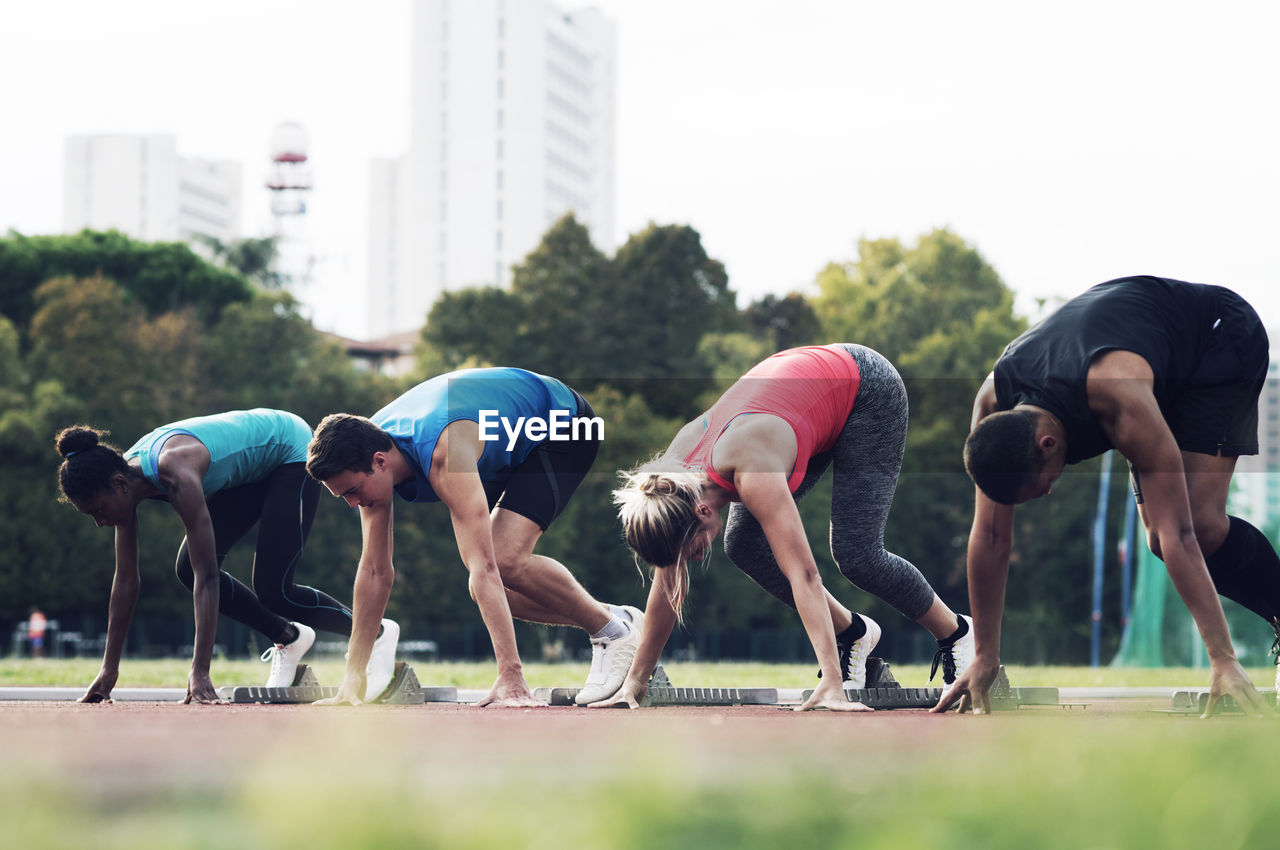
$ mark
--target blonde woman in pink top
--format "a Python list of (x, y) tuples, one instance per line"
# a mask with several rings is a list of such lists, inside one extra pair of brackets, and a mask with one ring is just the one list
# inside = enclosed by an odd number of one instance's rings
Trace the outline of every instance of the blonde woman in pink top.
[[(898, 373), (884, 357), (863, 345), (837, 344), (790, 349), (768, 358), (739, 379), (706, 413), (685, 425), (658, 458), (625, 475), (625, 484), (613, 493), (629, 546), (655, 569), (640, 644), (626, 681), (614, 696), (597, 704), (638, 704), (671, 630), (680, 617), (689, 586), (689, 561), (705, 560), (723, 527), (727, 557), (769, 593), (798, 612), (819, 661), (821, 682), (800, 709), (868, 710), (847, 697), (842, 687), (865, 688), (866, 661), (882, 633), (878, 624), (841, 603), (823, 585), (796, 506), (830, 465), (833, 469), (831, 552), (842, 573), (856, 586), (883, 599), (908, 618), (922, 624), (939, 642), (933, 668), (942, 667), (945, 681), (952, 682), (973, 657), (971, 623), (942, 603), (916, 566), (884, 549), (884, 531), (902, 460), (908, 415), (906, 392)], [(722, 524), (721, 512), (728, 505), (728, 520)]]

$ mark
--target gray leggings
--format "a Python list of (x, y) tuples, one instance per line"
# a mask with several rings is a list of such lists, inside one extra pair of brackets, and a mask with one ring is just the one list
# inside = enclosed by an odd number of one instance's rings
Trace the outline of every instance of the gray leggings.
[[(830, 534), (831, 552), (842, 574), (858, 587), (884, 600), (909, 619), (918, 620), (931, 606), (936, 594), (916, 566), (884, 549), (884, 532), (904, 453), (908, 416), (907, 396), (901, 379), (891, 363), (873, 349), (847, 343), (844, 347), (857, 362), (861, 380), (852, 411), (832, 449), (811, 458), (804, 479), (793, 496), (797, 502), (814, 486), (829, 465), (834, 466)], [(779, 568), (759, 522), (739, 503), (733, 503), (727, 519), (724, 544), (727, 557), (754, 581), (789, 607), (795, 608), (790, 583)]]

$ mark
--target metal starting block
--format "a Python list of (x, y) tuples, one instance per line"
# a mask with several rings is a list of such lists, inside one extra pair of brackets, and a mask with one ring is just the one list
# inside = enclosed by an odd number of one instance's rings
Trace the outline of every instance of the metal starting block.
[[(892, 675), (888, 663), (877, 657), (870, 657), (867, 666), (867, 687), (862, 689), (845, 688), (846, 697), (852, 702), (859, 702), (876, 710), (933, 708), (944, 693), (942, 688), (903, 688)], [(1058, 706), (1058, 689), (1050, 687), (1012, 688), (1002, 665), (989, 692), (991, 710), (1010, 710), (1025, 706)], [(814, 690), (809, 689), (802, 692), (802, 701), (809, 699)]]
[[(696, 706), (775, 705), (779, 702), (777, 688), (679, 688), (673, 686), (663, 668), (658, 664), (651, 677), (649, 687), (641, 706)], [(534, 698), (548, 702), (551, 706), (572, 706), (581, 688), (539, 688), (534, 691)], [(619, 702), (618, 707), (625, 707), (625, 703)]]
[(1023, 706), (1059, 706), (1059, 693), (1057, 688), (1047, 687), (1013, 688), (1010, 684), (1003, 664), (998, 671), (996, 679), (988, 693), (992, 711), (1017, 709)]
[[(1210, 691), (1177, 691), (1173, 694), (1171, 708), (1166, 710), (1156, 710), (1162, 713), (1179, 714), (1198, 716), (1203, 714), (1207, 707)], [(1243, 714), (1242, 710), (1233, 698), (1229, 695), (1224, 695), (1216, 711), (1221, 714)], [(1265, 700), (1274, 697), (1274, 692), (1269, 688), (1258, 688), (1259, 692)]]
[[(295, 673), (293, 684), (288, 687), (232, 686), (220, 688), (218, 692), (220, 697), (233, 703), (295, 704), (308, 703), (337, 695), (338, 688), (320, 686), (309, 665), (299, 664)], [(431, 701), (456, 701), (457, 689), (452, 687), (423, 689), (412, 668), (405, 662), (395, 662), (395, 670), (392, 680), (382, 694), (370, 702), (382, 704), (408, 705), (425, 703), (430, 690)]]
[(776, 705), (778, 701), (778, 691), (774, 688), (695, 688), (655, 687), (651, 686), (641, 704), (645, 707), (654, 706), (720, 706), (743, 705)]

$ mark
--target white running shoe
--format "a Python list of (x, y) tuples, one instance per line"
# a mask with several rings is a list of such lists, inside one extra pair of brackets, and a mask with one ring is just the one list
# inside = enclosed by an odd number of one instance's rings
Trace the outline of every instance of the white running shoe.
[(841, 670), (845, 688), (860, 689), (866, 688), (867, 663), (872, 651), (881, 637), (882, 631), (877, 623), (864, 615), (857, 614), (866, 625), (865, 635), (847, 646), (838, 646), (840, 657)]
[(395, 669), (395, 658), (400, 632), (398, 624), (388, 618), (381, 621), (383, 633), (374, 643), (366, 669), (366, 690), (364, 698), (367, 703), (379, 697), (392, 681)]
[(975, 642), (973, 621), (970, 616), (960, 615), (961, 619), (967, 624), (969, 630), (960, 638), (952, 642), (948, 640), (938, 641), (938, 649), (931, 668), (930, 680), (931, 682), (940, 664), (942, 668), (944, 683), (949, 685), (962, 675), (973, 662), (975, 655)]
[(615, 639), (592, 640), (592, 663), (590, 673), (584, 686), (574, 698), (577, 705), (586, 705), (612, 696), (622, 687), (640, 643), (644, 615), (640, 610), (631, 606), (620, 606), (631, 615), (630, 631), (625, 636)]
[(271, 663), (271, 669), (265, 687), (282, 688), (291, 686), (294, 680), (297, 666), (303, 657), (313, 644), (315, 639), (315, 631), (305, 624), (295, 622), (290, 624), (298, 630), (298, 637), (288, 645), (276, 644), (266, 650), (261, 656), (262, 661)]

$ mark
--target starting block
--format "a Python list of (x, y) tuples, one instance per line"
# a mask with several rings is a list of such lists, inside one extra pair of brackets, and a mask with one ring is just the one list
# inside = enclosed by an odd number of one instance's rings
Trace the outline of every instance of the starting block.
[(1018, 688), (1011, 687), (1003, 665), (998, 670), (997, 676), (988, 693), (991, 709), (995, 711), (1016, 709), (1025, 706), (1059, 706), (1059, 690), (1053, 687), (1040, 687)]
[[(779, 702), (777, 688), (683, 688), (673, 686), (663, 668), (658, 664), (651, 677), (648, 691), (641, 703), (641, 707), (668, 706), (696, 706), (775, 705)], [(548, 702), (551, 706), (573, 706), (580, 688), (539, 688), (534, 691), (535, 698)], [(617, 707), (625, 707), (626, 703), (620, 702)]]
[[(888, 663), (878, 657), (870, 657), (867, 666), (867, 687), (861, 689), (845, 688), (846, 697), (852, 702), (859, 702), (875, 710), (934, 708), (943, 694), (942, 688), (903, 688), (892, 675)], [(1058, 689), (1050, 687), (1012, 688), (1002, 665), (989, 692), (991, 710), (1011, 710), (1026, 706), (1058, 706)], [(814, 690), (809, 689), (802, 692), (802, 701), (809, 699)]]
[[(220, 688), (218, 692), (221, 698), (237, 704), (259, 703), (266, 704), (297, 704), (308, 703), (337, 695), (337, 688), (320, 686), (311, 668), (304, 664), (299, 664), (295, 672), (293, 683), (287, 687), (231, 686)], [(393, 678), (385, 690), (371, 703), (402, 705), (422, 704), (427, 701), (440, 702), (457, 702), (457, 689), (453, 687), (433, 688), (422, 688), (412, 668), (405, 662), (396, 662)]]
[[(874, 656), (867, 659), (866, 687), (859, 689), (845, 687), (844, 691), (850, 702), (859, 702), (873, 709), (920, 708), (931, 708), (938, 703), (942, 690), (935, 688), (903, 688), (892, 673), (889, 662)], [(805, 689), (801, 695), (801, 702), (808, 700), (814, 689)]]
[[(1195, 716), (1202, 715), (1206, 709), (1210, 692), (1205, 690), (1202, 691), (1177, 691), (1173, 693), (1171, 709), (1157, 710), (1162, 713)], [(1243, 714), (1244, 712), (1230, 695), (1224, 695), (1218, 706), (1216, 713), (1223, 714)], [(1274, 697), (1274, 692), (1268, 688), (1259, 688), (1259, 694), (1266, 700)]]

